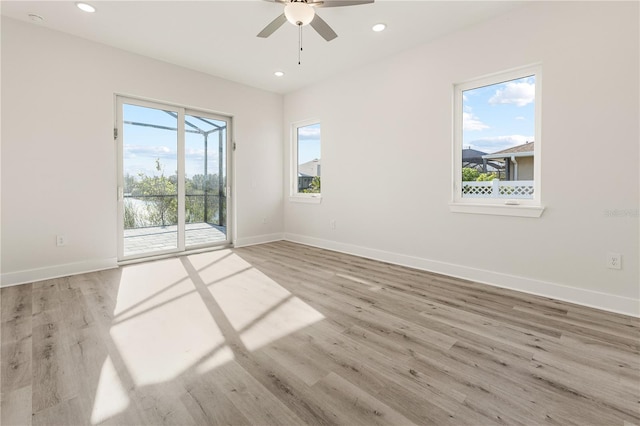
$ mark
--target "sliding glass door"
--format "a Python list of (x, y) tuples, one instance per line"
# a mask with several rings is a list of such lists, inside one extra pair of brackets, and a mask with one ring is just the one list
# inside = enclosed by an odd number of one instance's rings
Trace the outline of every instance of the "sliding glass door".
[(185, 116), (185, 163), (186, 167), (185, 184), (185, 207), (186, 237), (185, 241), (187, 248), (195, 247), (217, 239), (226, 234), (227, 208), (226, 188), (227, 184), (226, 162), (227, 142), (227, 121), (200, 114), (191, 113)]
[(229, 132), (229, 118), (200, 111), (193, 111), (169, 105), (118, 97), (116, 138), (119, 150), (118, 161), (119, 260), (126, 260), (228, 243), (228, 183), (227, 179)]

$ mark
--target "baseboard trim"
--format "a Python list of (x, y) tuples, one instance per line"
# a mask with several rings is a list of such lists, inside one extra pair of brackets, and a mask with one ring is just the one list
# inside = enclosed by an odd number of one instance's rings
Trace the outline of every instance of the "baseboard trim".
[[(99, 259), (65, 264), (6, 273), (0, 274), (0, 288), (29, 283), (62, 277), (75, 275), (109, 269), (118, 267), (118, 262), (116, 257), (111, 259)], [(283, 240), (283, 233), (274, 233), (238, 239), (234, 244), (234, 247), (240, 247), (254, 245)], [(177, 255), (174, 252), (166, 257), (172, 257)]]
[(598, 309), (636, 317), (640, 317), (640, 300), (538, 280), (454, 264), (405, 255), (338, 242), (310, 237), (297, 234), (285, 233), (284, 240), (358, 256), (450, 276), (493, 286), (564, 301)]
[(118, 267), (116, 258), (110, 258), (108, 259), (98, 259), (45, 267), (0, 274), (0, 287), (6, 287), (56, 278), (75, 275), (109, 269)]
[(239, 238), (233, 243), (234, 247), (244, 247), (254, 245), (267, 243), (276, 241), (280, 241), (284, 239), (284, 233), (274, 233), (272, 234), (267, 234), (250, 237), (243, 238)]

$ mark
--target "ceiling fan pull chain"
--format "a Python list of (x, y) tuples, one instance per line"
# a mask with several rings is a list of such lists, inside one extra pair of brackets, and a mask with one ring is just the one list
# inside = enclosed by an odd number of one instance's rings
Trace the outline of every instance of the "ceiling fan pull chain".
[(298, 60), (298, 65), (302, 64), (301, 63), (301, 53), (303, 49), (302, 46), (302, 25), (298, 25), (299, 31), (299, 41)]

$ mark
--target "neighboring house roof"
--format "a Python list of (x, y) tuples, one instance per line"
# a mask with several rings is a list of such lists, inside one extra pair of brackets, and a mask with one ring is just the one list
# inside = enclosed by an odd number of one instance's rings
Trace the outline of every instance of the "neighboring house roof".
[(462, 150), (462, 158), (463, 166), (466, 165), (475, 164), (482, 165), (483, 161), (482, 156), (486, 154), (485, 152), (479, 151), (471, 148), (467, 148)]
[(527, 142), (524, 144), (520, 145), (503, 150), (493, 153), (494, 154), (516, 153), (523, 152), (533, 152), (534, 150), (534, 142)]
[(534, 142), (527, 142), (527, 143), (513, 147), (490, 154), (483, 155), (482, 158), (486, 159), (490, 159), (505, 158), (513, 156), (519, 157), (530, 156), (534, 156)]
[[(465, 162), (477, 162), (482, 163), (482, 156), (487, 154), (487, 153), (473, 149), (469, 148), (462, 150), (462, 161)], [(475, 160), (479, 160), (480, 161), (475, 161)]]
[(318, 159), (314, 159), (314, 160), (298, 165), (298, 172), (299, 176), (320, 176), (321, 167), (321, 161)]

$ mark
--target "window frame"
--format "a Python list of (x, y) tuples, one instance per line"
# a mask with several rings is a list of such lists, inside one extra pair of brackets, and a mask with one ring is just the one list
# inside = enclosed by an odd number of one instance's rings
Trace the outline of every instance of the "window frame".
[[(290, 152), (291, 156), (290, 167), (290, 201), (306, 203), (320, 203), (322, 199), (322, 188), (320, 193), (306, 193), (298, 192), (298, 147), (299, 143), (298, 138), (298, 130), (301, 128), (313, 125), (319, 125), (322, 133), (322, 127), (321, 120), (317, 119), (309, 119), (292, 123), (291, 128), (291, 147)], [(322, 157), (322, 136), (320, 142), (320, 161)]]
[[(540, 217), (544, 211), (541, 195), (542, 180), (541, 173), (541, 156), (542, 140), (541, 136), (542, 100), (542, 64), (534, 64), (495, 73), (453, 84), (453, 138), (453, 153), (452, 182), (451, 186), (452, 192), (451, 201), (449, 205), (451, 212), (529, 217)], [(480, 198), (463, 198), (461, 193), (462, 189), (462, 161), (463, 139), (463, 92), (523, 78), (535, 75), (534, 136), (534, 199), (502, 199)]]

